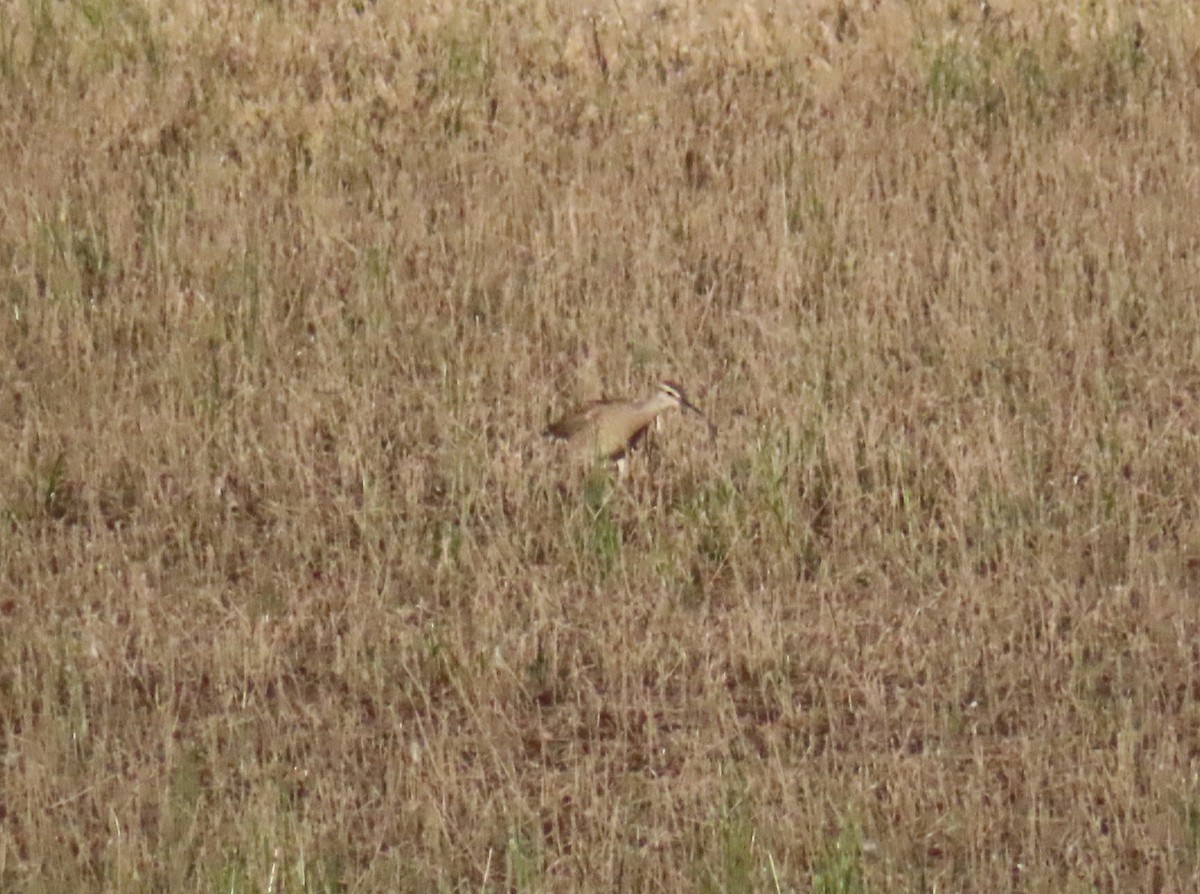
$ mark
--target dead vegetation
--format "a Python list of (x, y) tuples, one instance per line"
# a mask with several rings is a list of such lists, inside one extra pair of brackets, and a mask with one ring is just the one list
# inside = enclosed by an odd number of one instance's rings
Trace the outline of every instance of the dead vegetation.
[[(591, 17), (572, 4), (29, 3), (0, 7), (0, 733), (0, 887), (7, 891), (1192, 891), (1200, 887), (1200, 301), (1199, 24), (1191, 4), (878, 3), (597, 5)], [(663, 376), (681, 380), (721, 428), (718, 440), (675, 419), (635, 458), (628, 481), (566, 481), (534, 436), (565, 405), (606, 393), (641, 393)]]

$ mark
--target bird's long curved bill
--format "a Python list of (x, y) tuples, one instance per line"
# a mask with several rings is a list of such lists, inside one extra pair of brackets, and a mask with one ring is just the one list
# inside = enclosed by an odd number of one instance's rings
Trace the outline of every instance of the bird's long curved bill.
[(715, 437), (717, 434), (717, 427), (700, 409), (685, 399), (681, 397), (680, 403), (682, 407), (695, 413), (703, 419), (704, 419), (709, 429), (710, 437)]

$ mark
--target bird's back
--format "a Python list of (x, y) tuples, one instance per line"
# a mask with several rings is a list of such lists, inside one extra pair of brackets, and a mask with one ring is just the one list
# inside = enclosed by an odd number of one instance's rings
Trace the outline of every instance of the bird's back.
[(611, 404), (610, 401), (596, 400), (576, 408), (550, 424), (544, 432), (544, 436), (567, 440), (573, 439), (582, 432), (597, 425), (598, 419), (605, 407)]

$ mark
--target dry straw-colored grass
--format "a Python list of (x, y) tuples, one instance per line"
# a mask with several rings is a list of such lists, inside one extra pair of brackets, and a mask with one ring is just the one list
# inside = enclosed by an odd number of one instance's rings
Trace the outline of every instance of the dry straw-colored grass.
[[(577, 891), (1200, 891), (1200, 23), (1192, 3), (853, 3), (598, 3), (591, 18), (573, 3), (255, 3), (32, 0), (0, 5), (0, 889), (16, 892)], [(575, 399), (646, 391), (662, 376), (681, 380), (721, 432), (673, 417), (622, 481), (573, 479), (535, 433)]]

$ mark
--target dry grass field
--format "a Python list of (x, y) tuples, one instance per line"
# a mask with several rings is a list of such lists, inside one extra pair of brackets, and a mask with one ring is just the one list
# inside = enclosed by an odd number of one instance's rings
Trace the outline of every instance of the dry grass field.
[[(0, 6), (0, 884), (4, 892), (1192, 892), (1200, 890), (1200, 14), (1190, 0), (1086, 2), (623, 2), (225, 3), (214, 0), (15, 0)], [(550, 418), (588, 397), (648, 394), (660, 378), (679, 380), (720, 429), (674, 414), (634, 457), (627, 477), (573, 470), (537, 435)]]

